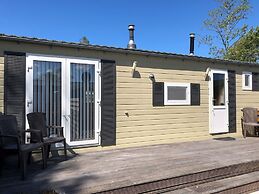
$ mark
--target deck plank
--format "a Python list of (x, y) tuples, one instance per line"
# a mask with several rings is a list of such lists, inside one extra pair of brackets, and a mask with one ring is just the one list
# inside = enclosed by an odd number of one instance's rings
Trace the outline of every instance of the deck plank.
[(64, 161), (62, 157), (52, 158), (49, 162), (48, 168), (43, 171), (40, 167), (40, 163), (34, 163), (28, 167), (28, 178), (25, 182), (19, 180), (20, 177), (14, 162), (7, 169), (3, 171), (4, 176), (0, 177), (0, 193), (35, 191), (53, 189), (57, 191), (69, 193), (90, 193), (120, 187), (178, 176), (226, 166), (259, 159), (259, 138), (247, 138), (245, 139), (231, 139), (211, 140), (163, 145), (149, 146), (134, 148), (125, 148), (86, 153), (81, 153), (74, 157), (70, 156), (68, 160)]

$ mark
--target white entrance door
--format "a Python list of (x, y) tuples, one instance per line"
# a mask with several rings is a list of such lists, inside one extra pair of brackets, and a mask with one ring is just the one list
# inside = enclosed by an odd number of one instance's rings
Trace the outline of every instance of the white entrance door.
[(224, 133), (229, 131), (229, 118), (228, 110), (229, 112), (228, 103), (228, 72), (225, 70), (211, 70), (210, 75), (209, 91), (210, 95), (209, 99), (210, 113), (210, 133), (214, 134), (217, 133)]
[[(33, 112), (45, 112), (48, 125), (60, 125), (64, 127), (64, 134), (69, 145), (99, 144), (100, 122), (100, 113), (101, 109), (100, 104), (100, 65), (99, 60), (73, 58), (52, 56), (45, 56), (32, 54), (28, 54), (26, 60), (26, 114)], [(28, 129), (28, 122), (26, 125)]]

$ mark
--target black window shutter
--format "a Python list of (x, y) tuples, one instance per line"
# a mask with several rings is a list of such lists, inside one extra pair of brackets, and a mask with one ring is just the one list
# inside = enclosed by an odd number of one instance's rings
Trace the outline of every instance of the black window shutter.
[(234, 70), (229, 70), (228, 73), (228, 86), (229, 104), (229, 132), (232, 133), (236, 132), (236, 74)]
[(259, 91), (259, 73), (252, 73), (252, 91)]
[(15, 115), (17, 119), (18, 125), (18, 129), (20, 130), (24, 130), (25, 128), (25, 87), (26, 65), (26, 58), (25, 53), (7, 52), (5, 52), (5, 57), (4, 78), (4, 108), (5, 114), (11, 115)]
[(116, 68), (115, 61), (102, 60), (101, 69), (101, 110), (102, 108), (101, 115), (101, 145), (104, 146), (108, 146), (115, 145), (116, 143)]
[(164, 106), (164, 82), (153, 82), (153, 106)]
[(195, 106), (199, 106), (200, 104), (200, 84), (195, 83), (191, 83), (191, 105)]

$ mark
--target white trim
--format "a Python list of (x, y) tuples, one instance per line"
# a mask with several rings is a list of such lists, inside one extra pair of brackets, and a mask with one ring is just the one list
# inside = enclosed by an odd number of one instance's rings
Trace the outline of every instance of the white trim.
[[(242, 72), (242, 89), (245, 90), (250, 90), (251, 92), (252, 88), (252, 72)], [(250, 85), (246, 86), (245, 83), (245, 76), (248, 75), (249, 77), (249, 81), (248, 79), (249, 83), (248, 84)]]
[[(74, 146), (79, 145), (100, 145), (101, 120), (101, 102), (100, 104), (101, 98), (101, 73), (100, 75), (101, 64), (100, 60), (96, 59), (92, 59), (79, 57), (61, 56), (36, 54), (27, 53), (26, 58), (26, 100), (25, 104), (26, 114), (27, 114), (33, 111), (33, 68), (33, 61), (36, 60), (48, 61), (57, 62), (61, 62), (61, 81), (62, 87), (61, 112), (62, 116), (61, 121), (61, 125), (64, 126), (64, 135), (67, 139), (67, 143)], [(70, 141), (70, 81), (70, 63), (81, 63), (93, 65), (95, 66), (95, 89), (96, 93), (95, 98), (95, 114), (95, 140), (79, 141)], [(26, 118), (26, 128), (30, 128), (29, 127), (28, 123)], [(27, 107), (27, 102), (32, 102), (31, 104)]]
[[(228, 71), (226, 70), (215, 69), (211, 69), (209, 73), (210, 80), (209, 83), (208, 88), (209, 86), (209, 133), (212, 134), (216, 134), (213, 127), (214, 117), (214, 110), (218, 110), (223, 109), (225, 108), (226, 114), (226, 116), (225, 114), (227, 122), (226, 124), (227, 129), (226, 129), (221, 132), (218, 133), (225, 133), (229, 132), (229, 109), (228, 88)], [(216, 73), (225, 74), (225, 105), (221, 106), (214, 106), (213, 103), (213, 74)]]
[[(164, 104), (167, 105), (190, 105), (190, 83), (179, 83), (165, 82), (164, 85)], [(186, 100), (168, 100), (168, 87), (171, 86), (185, 87), (187, 88), (186, 91)]]

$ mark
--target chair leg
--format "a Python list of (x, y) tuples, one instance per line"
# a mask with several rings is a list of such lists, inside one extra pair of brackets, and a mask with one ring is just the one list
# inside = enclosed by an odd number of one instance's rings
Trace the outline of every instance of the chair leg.
[(26, 166), (26, 156), (27, 154), (23, 152), (21, 152), (20, 156), (21, 154), (21, 160), (20, 158), (22, 165), (22, 174), (21, 177), (23, 181), (26, 177), (26, 169), (27, 171)]
[(4, 155), (4, 150), (0, 149), (0, 175), (2, 175), (2, 169), (4, 164), (4, 160), (5, 156)]
[(32, 152), (29, 152), (27, 159), (27, 163), (30, 164), (31, 164), (32, 154)]
[(47, 145), (47, 153), (46, 154), (48, 160), (49, 156), (51, 145)]
[(18, 151), (18, 168), (21, 168), (21, 159), (22, 155), (21, 157), (21, 152)]
[(46, 150), (45, 146), (42, 146), (41, 151), (42, 149), (42, 157), (43, 165), (43, 169), (47, 167), (47, 163), (45, 150)]
[(242, 125), (243, 135), (244, 138), (246, 138), (246, 129), (244, 125)]
[(64, 139), (64, 153), (66, 160), (67, 158), (67, 150), (66, 139)]

